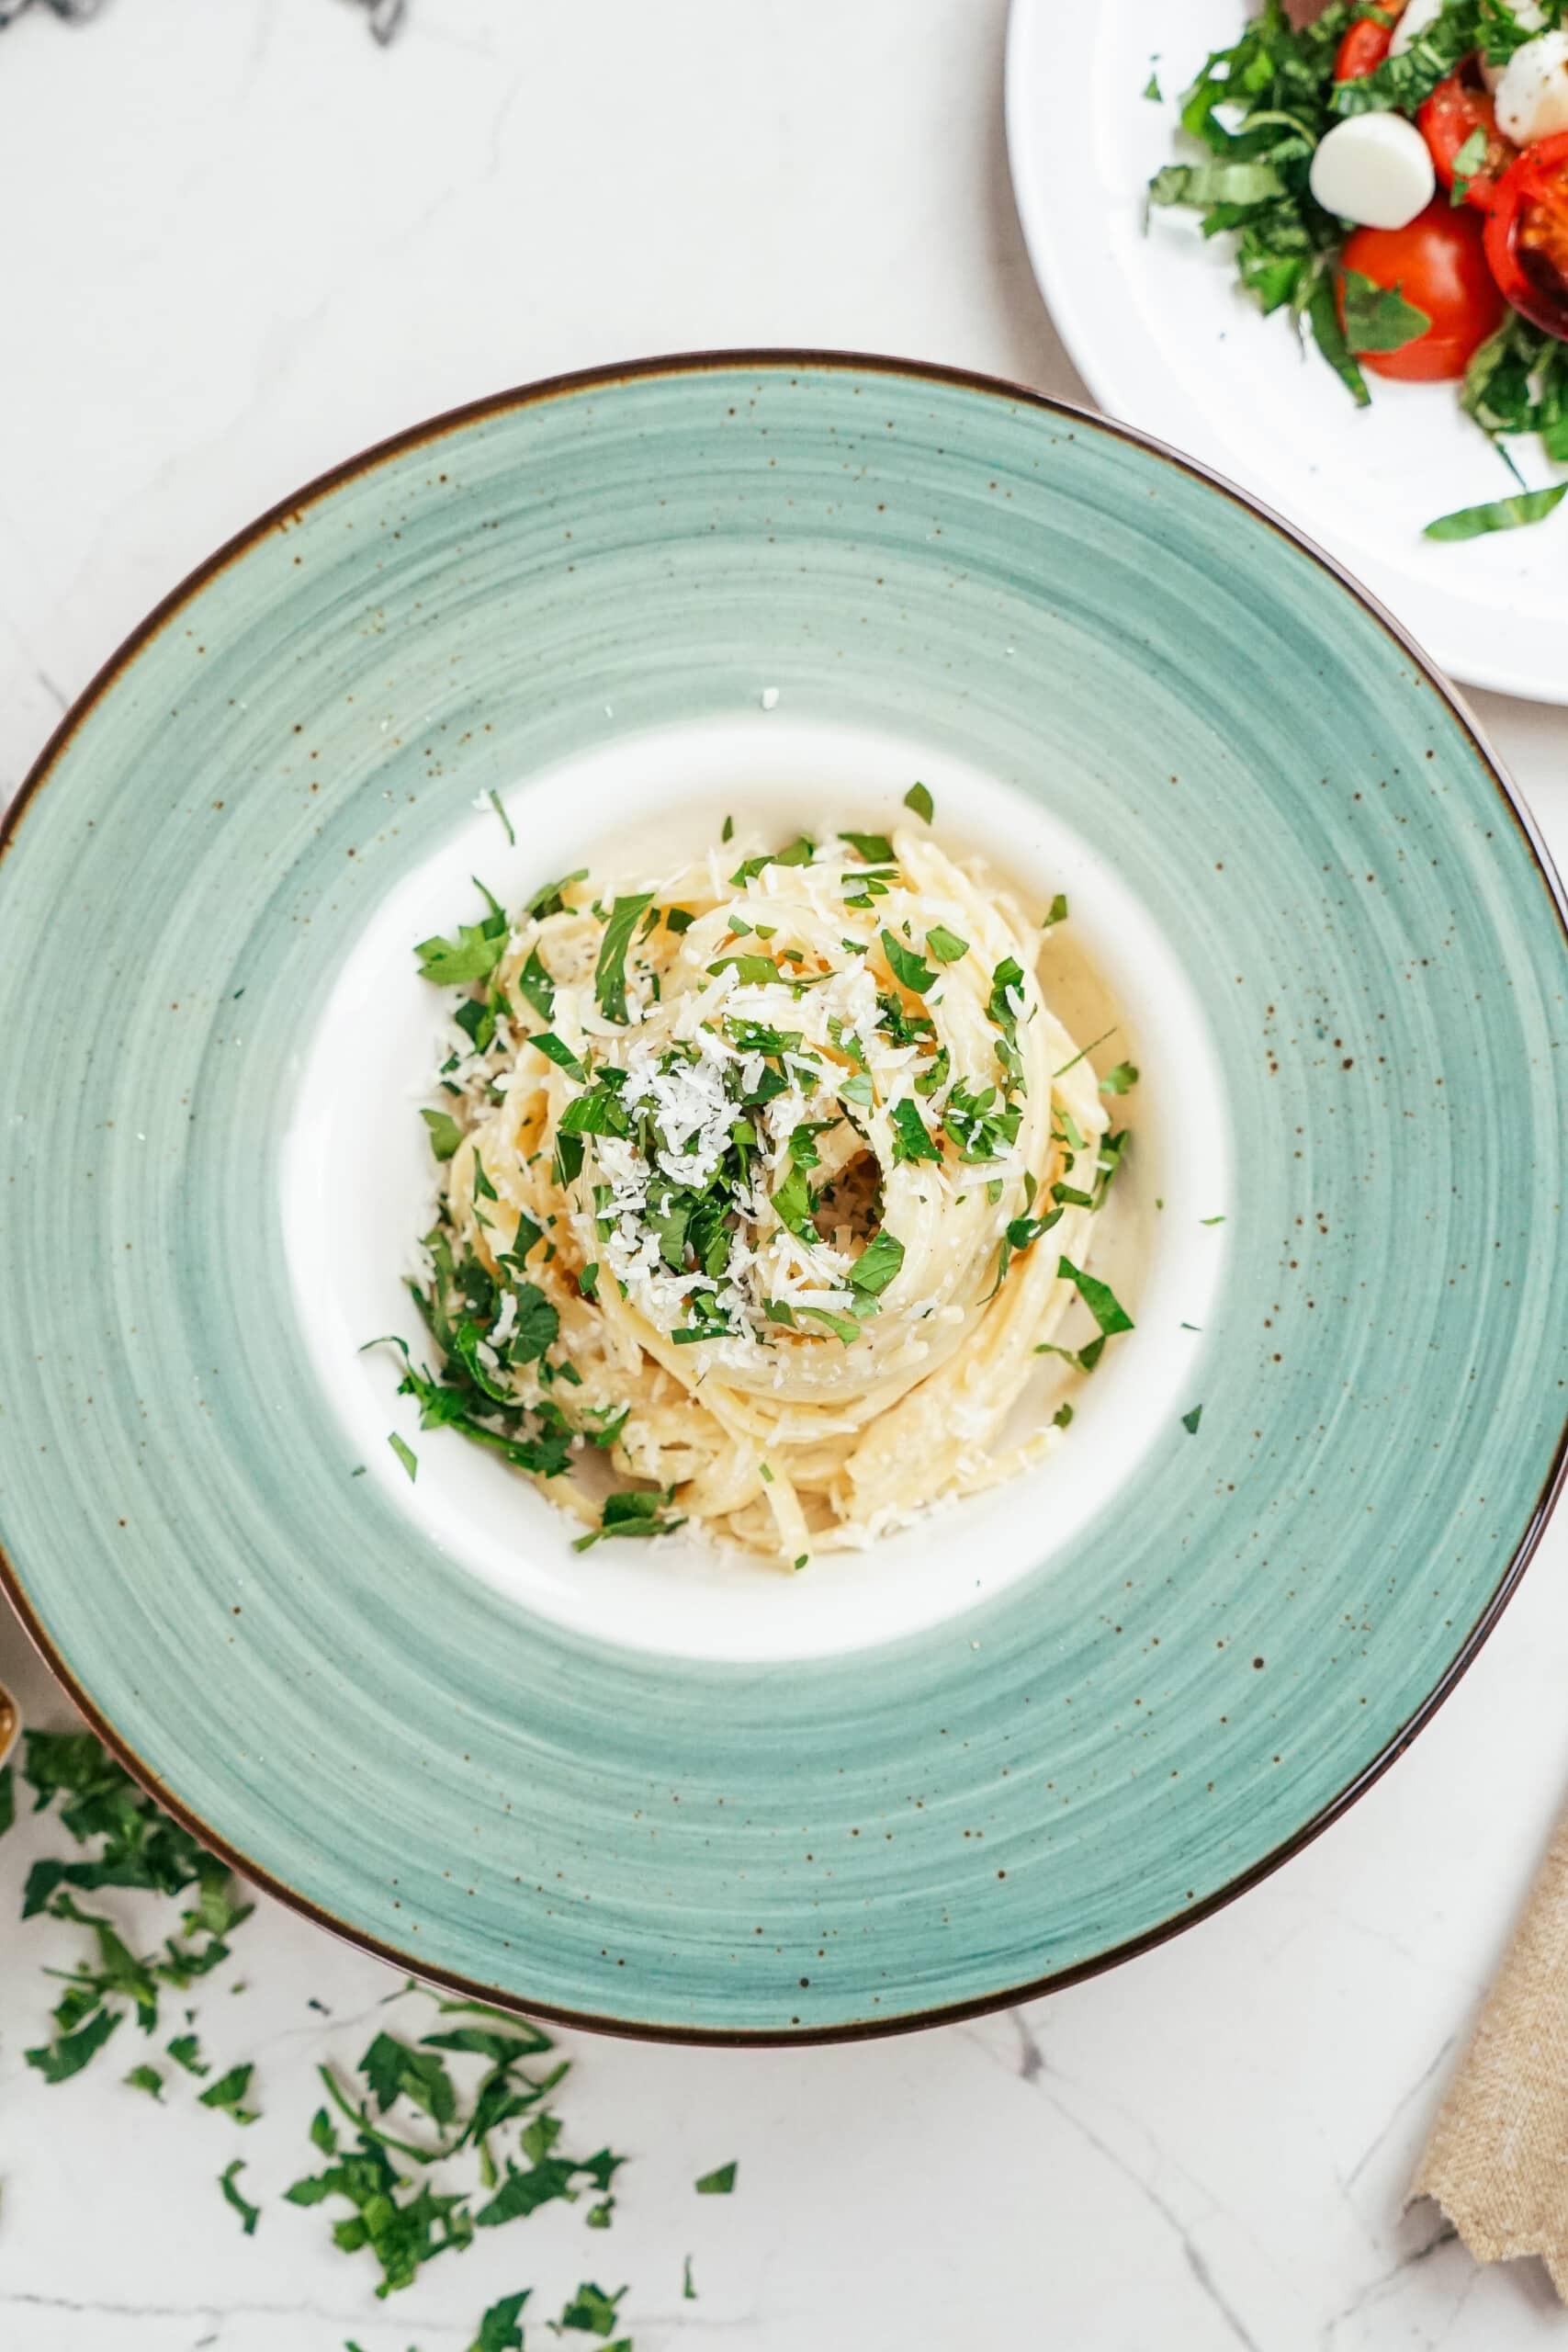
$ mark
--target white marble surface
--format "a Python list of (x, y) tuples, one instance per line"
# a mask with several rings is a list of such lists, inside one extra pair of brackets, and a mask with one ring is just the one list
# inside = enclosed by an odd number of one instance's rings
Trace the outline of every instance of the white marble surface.
[[(7, 2352), (466, 2352), (481, 2305), (533, 2277), (547, 2314), (583, 2275), (633, 2287), (626, 2309), (639, 2352), (700, 2346), (720, 2352), (1517, 2352), (1568, 2335), (1537, 2267), (1479, 2273), (1425, 2210), (1399, 2218), (1412, 2160), (1568, 1781), (1568, 1521), (1561, 1523), (1473, 1671), (1416, 1747), (1330, 1837), (1238, 1906), (1134, 1966), (1012, 2017), (858, 2049), (734, 2056), (577, 2040), (582, 2120), (636, 2153), (613, 2233), (583, 2239), (577, 2216), (546, 2215), (434, 2269), (389, 2307), (325, 2241), (323, 2219), (274, 2201), (296, 2172), (319, 2054), (357, 2058), (386, 1972), (271, 1910), (243, 1931), (243, 1996), (207, 1995), (202, 2027), (220, 2057), (256, 2056), (265, 2120), (243, 2138), (265, 2222), (245, 2241), (213, 2186), (238, 2137), (199, 2108), (162, 2114), (119, 2083), (124, 2057), (55, 2090), (25, 2070), (60, 1930), (14, 1925), (28, 1830), (0, 1845), (0, 2338)], [(412, 0), (407, 37), (383, 53), (346, 0), (109, 0), (96, 26), (73, 31), (39, 8), (0, 41), (0, 181), (6, 223), (0, 461), (0, 792), (17, 784), (62, 706), (154, 598), (254, 511), (347, 451), (423, 413), (535, 374), (663, 348), (786, 341), (916, 353), (1076, 390), (1031, 282), (1012, 219), (1000, 133), (1000, 0)], [(1485, 698), (1482, 713), (1558, 848), (1568, 856), (1568, 717)], [(0, 1621), (0, 1668), (45, 1720), (52, 1701), (13, 1624)], [(741, 2187), (728, 2203), (692, 2199), (694, 2174), (736, 2154)], [(692, 2252), (700, 2300), (680, 2300), (681, 2256)]]

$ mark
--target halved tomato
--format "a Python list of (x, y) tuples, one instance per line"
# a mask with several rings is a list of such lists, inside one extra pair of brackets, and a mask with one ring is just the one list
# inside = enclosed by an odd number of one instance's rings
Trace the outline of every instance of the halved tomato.
[(1373, 73), (1387, 59), (1393, 29), (1405, 0), (1381, 0), (1377, 14), (1356, 20), (1343, 35), (1335, 59), (1335, 80), (1341, 82), (1363, 78)]
[(1517, 152), (1497, 128), (1495, 101), (1482, 78), (1479, 59), (1474, 57), (1438, 85), (1418, 111), (1416, 120), (1428, 146), (1440, 184), (1450, 191), (1462, 177), (1465, 200), (1485, 213), (1494, 208), (1501, 180)]
[(1500, 290), (1516, 310), (1551, 334), (1568, 342), (1568, 131), (1542, 140), (1522, 152), (1503, 177), (1485, 230), (1485, 255)]

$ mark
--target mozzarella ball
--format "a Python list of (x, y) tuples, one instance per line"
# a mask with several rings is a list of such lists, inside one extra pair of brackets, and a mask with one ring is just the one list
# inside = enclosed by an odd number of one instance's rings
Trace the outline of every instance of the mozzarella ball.
[(1548, 32), (1522, 46), (1508, 62), (1495, 90), (1498, 128), (1517, 145), (1526, 145), (1568, 130), (1568, 29)]
[(1314, 198), (1326, 211), (1361, 226), (1395, 230), (1409, 224), (1432, 198), (1437, 183), (1433, 163), (1425, 139), (1414, 124), (1393, 113), (1373, 113), (1343, 119), (1326, 132), (1314, 155), (1309, 181)]

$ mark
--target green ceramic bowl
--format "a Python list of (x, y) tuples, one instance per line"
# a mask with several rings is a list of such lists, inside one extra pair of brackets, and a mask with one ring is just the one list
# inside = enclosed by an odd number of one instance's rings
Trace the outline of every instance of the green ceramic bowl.
[[(61, 728), (12, 815), (1, 872), (0, 1522), (9, 1590), (52, 1664), (130, 1765), (212, 1844), (290, 1902), (426, 1976), (595, 2026), (737, 2041), (848, 2035), (959, 2014), (1067, 1981), (1194, 1919), (1299, 1847), (1398, 1752), (1462, 1670), (1518, 1578), (1562, 1472), (1568, 1270), (1558, 1238), (1565, 1127), (1552, 1074), (1568, 971), (1560, 893), (1527, 819), (1446, 688), (1385, 616), (1286, 529), (1166, 451), (1002, 384), (876, 361), (774, 355), (672, 362), (522, 390), (420, 428), (319, 481), (225, 548), (135, 633)], [(1061, 1467), (817, 1582), (599, 1552), (579, 1568), (528, 1489), (480, 1490), (457, 1439), (429, 1438), (412, 1488), (383, 1442), (401, 1408), (351, 1343), (404, 1209), (419, 1043), (400, 942), (468, 912), (461, 876), (489, 843), (511, 889), (565, 843), (724, 804), (771, 818), (798, 773), (798, 801), (935, 780), (939, 818), (1072, 883), (1074, 924), (1113, 975), (1144, 1075), (1134, 1184), (1139, 1327), (1091, 1382)], [(519, 839), (473, 806), (496, 789)]]

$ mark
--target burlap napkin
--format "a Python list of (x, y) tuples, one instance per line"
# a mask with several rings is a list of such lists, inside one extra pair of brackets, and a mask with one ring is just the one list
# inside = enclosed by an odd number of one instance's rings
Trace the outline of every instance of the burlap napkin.
[(1543, 2258), (1561, 2299), (1568, 2302), (1568, 1819), (1563, 1815), (1519, 1927), (1421, 2159), (1410, 2195), (1431, 2197), (1441, 2206), (1472, 2256), (1483, 2264), (1533, 2254)]

